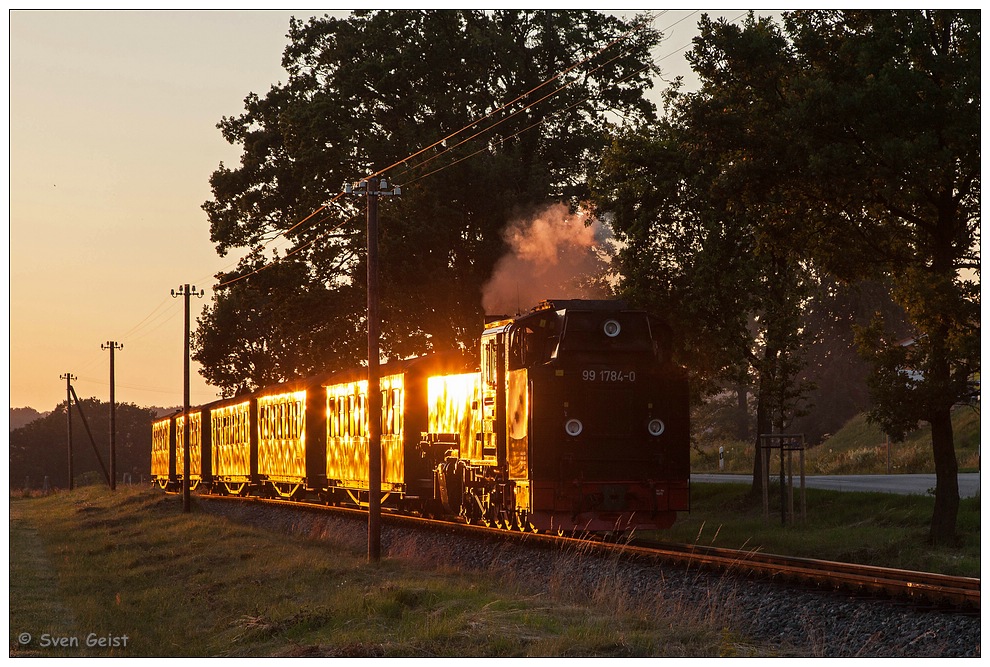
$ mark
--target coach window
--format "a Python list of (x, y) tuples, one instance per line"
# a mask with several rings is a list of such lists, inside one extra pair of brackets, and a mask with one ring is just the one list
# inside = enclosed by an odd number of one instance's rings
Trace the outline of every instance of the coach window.
[(393, 434), (400, 434), (402, 429), (402, 400), (401, 389), (393, 389), (392, 395)]
[(367, 435), (366, 431), (367, 413), (366, 407), (367, 399), (366, 395), (363, 394), (358, 397), (359, 403), (359, 407), (356, 422), (356, 427), (357, 435), (362, 437)]
[(344, 420), (346, 433), (344, 434), (349, 437), (354, 435), (354, 429), (353, 425), (354, 419), (355, 405), (354, 396), (348, 394), (347, 399), (347, 410)]

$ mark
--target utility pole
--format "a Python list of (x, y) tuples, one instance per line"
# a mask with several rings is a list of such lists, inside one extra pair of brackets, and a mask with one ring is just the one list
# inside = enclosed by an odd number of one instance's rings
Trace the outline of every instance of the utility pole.
[(182, 513), (191, 513), (190, 484), (190, 421), (189, 417), (190, 399), (190, 296), (195, 295), (201, 299), (205, 293), (201, 289), (197, 294), (195, 286), (185, 284), (177, 290), (171, 290), (171, 297), (184, 296), (185, 315), (184, 320), (184, 365), (183, 418), (183, 468), (182, 491)]
[(390, 191), (385, 178), (379, 180), (363, 180), (356, 184), (344, 184), (344, 194), (366, 195), (367, 201), (367, 310), (368, 332), (368, 369), (369, 481), (368, 561), (372, 563), (379, 563), (381, 553), (381, 534), (380, 513), (381, 491), (381, 415), (382, 405), (379, 374), (380, 354), (379, 346), (380, 328), (378, 274), (378, 197), (383, 196), (397, 196), (401, 194), (399, 186)]
[(66, 402), (67, 432), (68, 470), (68, 490), (72, 491), (74, 487), (73, 480), (73, 457), (72, 434), (71, 401), (71, 395), (72, 391), (71, 382), (78, 378), (67, 372), (66, 374), (60, 375), (60, 379), (66, 379), (66, 394), (67, 398)]
[(119, 344), (114, 341), (110, 341), (101, 345), (101, 349), (110, 351), (110, 490), (114, 491), (116, 487), (116, 437), (115, 414), (115, 374), (114, 351), (118, 349), (122, 349), (123, 345)]

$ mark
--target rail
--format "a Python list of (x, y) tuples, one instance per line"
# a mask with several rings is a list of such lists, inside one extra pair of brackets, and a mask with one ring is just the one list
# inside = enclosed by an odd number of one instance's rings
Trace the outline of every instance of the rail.
[[(382, 520), (406, 525), (459, 532), (477, 537), (529, 540), (533, 546), (554, 547), (578, 546), (583, 553), (600, 553), (648, 562), (673, 564), (682, 567), (698, 567), (735, 574), (814, 586), (818, 588), (840, 590), (910, 601), (915, 604), (938, 605), (965, 612), (977, 612), (980, 607), (980, 579), (883, 567), (777, 555), (760, 552), (681, 544), (634, 541), (623, 543), (578, 537), (511, 531), (394, 513), (383, 513)], [(365, 521), (368, 513), (354, 508), (249, 497), (217, 496), (197, 496), (202, 500), (249, 502), (296, 510), (334, 512)]]

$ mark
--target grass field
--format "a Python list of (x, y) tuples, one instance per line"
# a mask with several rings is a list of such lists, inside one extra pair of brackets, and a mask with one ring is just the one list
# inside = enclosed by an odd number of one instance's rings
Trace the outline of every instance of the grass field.
[[(908, 434), (903, 443), (888, 443), (880, 428), (868, 422), (863, 413), (850, 420), (836, 433), (819, 445), (808, 447), (806, 451), (806, 473), (810, 475), (845, 474), (934, 473), (930, 426), (924, 425)], [(719, 472), (718, 461), (720, 446), (724, 451), (725, 472), (751, 474), (753, 469), (754, 443), (729, 440), (717, 440), (709, 441), (699, 437), (691, 455), (692, 472)], [(953, 414), (953, 431), (955, 448), (960, 472), (978, 471), (980, 466), (980, 410), (978, 405), (958, 407)]]
[[(112, 495), (101, 487), (84, 487), (73, 492), (35, 498), (10, 499), (10, 644), (12, 656), (542, 656), (687, 656), (778, 655), (774, 647), (754, 646), (732, 632), (731, 610), (666, 597), (660, 592), (646, 601), (628, 600), (611, 588), (575, 589), (567, 576), (569, 555), (556, 555), (550, 580), (533, 582), (518, 574), (438, 570), (430, 559), (407, 553), (370, 567), (363, 533), (328, 542), (287, 536), (229, 522), (206, 513), (180, 514), (179, 500), (148, 489), (122, 488)], [(924, 544), (932, 498), (808, 490), (808, 522), (798, 527), (763, 521), (762, 510), (748, 501), (744, 485), (693, 484), (692, 511), (659, 537), (694, 543), (980, 576), (979, 499), (964, 500), (959, 523), (962, 541), (958, 549), (933, 550)]]
[(444, 571), (410, 553), (369, 566), (363, 536), (334, 543), (286, 536), (235, 524), (205, 513), (180, 514), (178, 499), (148, 490), (124, 489), (112, 494), (99, 487), (87, 487), (70, 493), (10, 501), (10, 652), (12, 656), (352, 656), (603, 656), (702, 656), (775, 654), (776, 648), (748, 646), (728, 630), (732, 621), (720, 611), (657, 595), (646, 602), (615, 598), (621, 595), (610, 589), (580, 590), (567, 583), (566, 559), (553, 567), (554, 581), (529, 583), (524, 576), (502, 577), (492, 572)]
[(679, 517), (673, 528), (650, 536), (665, 540), (736, 549), (758, 550), (763, 552), (974, 577), (980, 577), (980, 497), (962, 499), (957, 524), (959, 543), (955, 548), (935, 548), (926, 544), (934, 503), (934, 497), (806, 489), (807, 520), (781, 526), (778, 490), (771, 494), (773, 506), (768, 521), (764, 518), (762, 500), (755, 502), (749, 495), (750, 485), (691, 483), (691, 513)]

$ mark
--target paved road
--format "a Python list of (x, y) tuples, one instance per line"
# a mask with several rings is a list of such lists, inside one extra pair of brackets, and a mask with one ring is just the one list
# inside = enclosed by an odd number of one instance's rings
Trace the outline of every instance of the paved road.
[[(806, 488), (847, 491), (870, 491), (911, 495), (916, 494), (924, 495), (935, 486), (935, 474), (892, 474), (890, 475), (848, 475), (806, 476)], [(958, 477), (961, 497), (972, 497), (980, 494), (980, 473), (960, 473)], [(691, 481), (702, 482), (751, 483), (751, 475), (705, 474), (692, 473)], [(799, 484), (799, 478), (795, 477), (795, 489)]]

